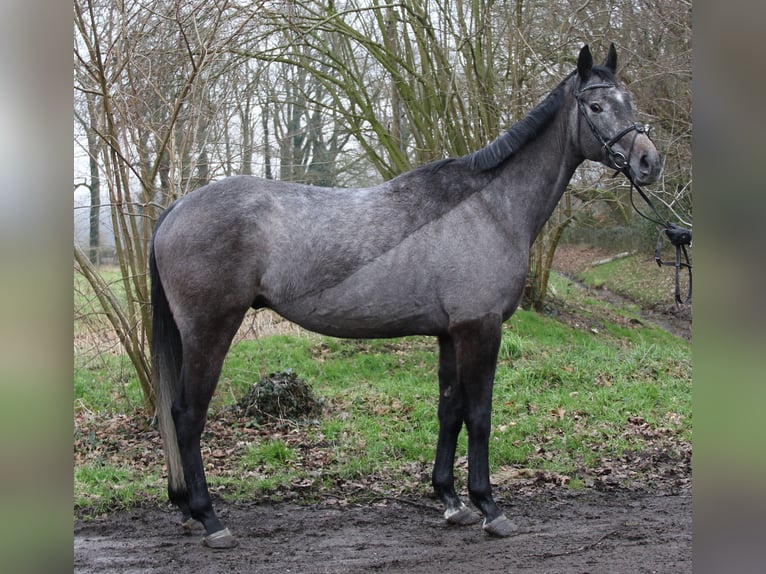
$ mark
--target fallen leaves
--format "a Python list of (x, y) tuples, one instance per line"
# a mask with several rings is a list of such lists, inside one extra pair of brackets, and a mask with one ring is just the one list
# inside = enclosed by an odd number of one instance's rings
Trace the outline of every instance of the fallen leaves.
[[(346, 505), (349, 499), (359, 500), (371, 496), (403, 496), (415, 492), (426, 494), (430, 492), (431, 460), (401, 461), (396, 465), (381, 464), (375, 472), (365, 476), (343, 477), (336, 474), (340, 461), (336, 442), (327, 439), (318, 425), (282, 422), (256, 425), (233, 409), (224, 409), (209, 416), (202, 439), (203, 458), (210, 476), (218, 479), (215, 490), (224, 495), (232, 488), (230, 480), (245, 481), (267, 480), (275, 473), (264, 465), (244, 466), (243, 460), (251, 446), (279, 440), (296, 455), (284, 462), (283, 478), (265, 496), (277, 496), (283, 499), (307, 497), (314, 500), (318, 497), (331, 504)], [(603, 437), (594, 429), (592, 459), (573, 472), (561, 473), (543, 467), (551, 465), (563, 431), (558, 429), (547, 439), (538, 435), (525, 467), (508, 466), (492, 469), (491, 480), (500, 493), (531, 494), (576, 483), (582, 487), (609, 490), (631, 487), (670, 490), (689, 487), (691, 483), (691, 444), (680, 439), (678, 432), (683, 416), (669, 412), (659, 424), (652, 424), (639, 415), (628, 415), (618, 437), (626, 444), (636, 444), (636, 449), (628, 449), (618, 454), (602, 451)], [(144, 416), (119, 414), (107, 415), (81, 410), (75, 413), (74, 460), (75, 466), (109, 464), (140, 476), (159, 471), (164, 475), (164, 460), (160, 438), (150, 419)], [(555, 424), (564, 419), (580, 424), (581, 413), (558, 407), (549, 411)], [(464, 484), (467, 473), (467, 456), (461, 455), (454, 461), (458, 485)], [(495, 433), (508, 434), (518, 424), (512, 421), (496, 426)], [(403, 409), (396, 399), (380, 407), (386, 410)], [(348, 444), (343, 447), (355, 452), (361, 446)]]

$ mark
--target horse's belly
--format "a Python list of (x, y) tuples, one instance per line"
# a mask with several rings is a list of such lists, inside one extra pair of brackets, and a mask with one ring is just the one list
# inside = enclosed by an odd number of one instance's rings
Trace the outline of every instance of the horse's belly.
[(429, 300), (408, 296), (399, 299), (387, 297), (382, 293), (365, 295), (351, 292), (342, 294), (323, 292), (285, 304), (274, 306), (274, 310), (289, 320), (309, 330), (332, 336), (354, 338), (382, 338), (421, 334), (437, 334), (444, 331), (448, 323), (448, 317)]

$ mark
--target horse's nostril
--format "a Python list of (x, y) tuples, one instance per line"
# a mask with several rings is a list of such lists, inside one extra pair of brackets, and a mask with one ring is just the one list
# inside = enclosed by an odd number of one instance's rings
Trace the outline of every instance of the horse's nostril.
[(643, 172), (648, 172), (651, 170), (652, 163), (647, 152), (644, 152), (640, 158), (640, 166)]
[(639, 169), (642, 175), (650, 175), (659, 171), (661, 163), (660, 161), (659, 154), (650, 150), (646, 150), (639, 156)]

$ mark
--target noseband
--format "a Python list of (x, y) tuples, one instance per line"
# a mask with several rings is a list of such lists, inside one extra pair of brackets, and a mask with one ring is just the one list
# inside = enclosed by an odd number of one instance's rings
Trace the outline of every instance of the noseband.
[[(646, 219), (661, 226), (655, 250), (655, 260), (658, 266), (671, 266), (675, 268), (675, 300), (677, 304), (686, 304), (692, 301), (692, 268), (686, 247), (691, 245), (692, 237), (692, 231), (673, 223), (662, 217), (654, 205), (646, 194), (635, 181), (628, 161), (638, 134), (642, 133), (649, 134), (650, 126), (637, 123), (630, 125), (608, 140), (604, 138), (588, 114), (581, 97), (584, 91), (600, 88), (617, 88), (617, 84), (607, 83), (591, 84), (581, 89), (575, 89), (574, 94), (581, 116), (584, 117), (593, 134), (601, 144), (616, 171), (614, 175), (623, 173), (631, 184), (630, 193), (630, 201), (637, 213)], [(627, 157), (621, 152), (615, 150), (612, 146), (632, 131), (636, 131)], [(676, 249), (675, 261), (663, 261), (662, 256), (662, 244), (663, 232), (671, 243)], [(657, 218), (649, 216), (642, 212), (635, 204), (633, 193), (634, 187), (639, 193)], [(680, 282), (681, 269), (688, 269), (689, 277), (688, 293), (684, 299), (682, 296)]]

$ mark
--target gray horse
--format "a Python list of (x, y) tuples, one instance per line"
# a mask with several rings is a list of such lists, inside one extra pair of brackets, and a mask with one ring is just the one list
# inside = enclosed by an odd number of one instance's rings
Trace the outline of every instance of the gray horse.
[[(321, 188), (244, 176), (215, 182), (178, 199), (159, 217), (152, 241), (150, 267), (152, 283), (154, 388), (169, 477), (169, 497), (181, 510), (187, 526), (199, 520), (207, 531), (203, 542), (213, 548), (236, 546), (236, 540), (216, 516), (207, 487), (199, 444), (207, 410), (233, 337), (248, 309), (267, 307), (307, 329), (336, 337), (377, 338), (418, 334), (437, 336), (439, 347), (439, 431), (432, 481), (449, 523), (464, 525), (482, 520), (486, 533), (507, 537), (518, 528), (502, 512), (491, 495), (488, 459), (492, 390), (502, 324), (517, 309), (524, 287), (530, 247), (554, 208), (578, 165), (587, 158), (628, 172), (639, 185), (654, 182), (661, 172), (661, 158), (642, 126), (634, 121), (630, 95), (615, 77), (617, 57), (613, 44), (603, 64), (595, 67), (587, 45), (579, 53), (577, 67), (535, 109), (490, 145), (463, 158), (442, 160), (413, 170), (379, 185), (360, 189)], [(453, 468), (457, 439), (464, 423), (468, 433), (468, 493), (478, 513), (463, 503), (454, 489)]]

